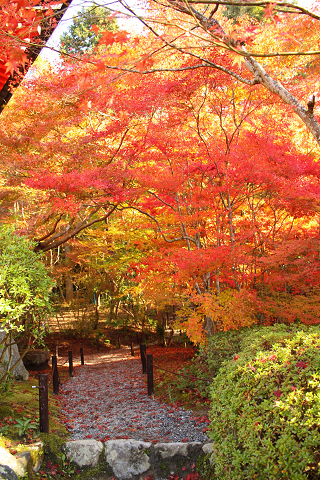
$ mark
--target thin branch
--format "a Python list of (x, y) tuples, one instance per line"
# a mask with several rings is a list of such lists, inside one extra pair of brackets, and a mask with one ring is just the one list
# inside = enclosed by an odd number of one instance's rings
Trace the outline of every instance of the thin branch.
[(170, 204), (158, 196), (156, 193), (149, 190), (148, 189), (148, 193), (152, 195), (158, 199), (158, 200), (172, 209), (176, 212), (177, 210)]
[[(47, 251), (57, 247), (65, 243), (70, 239), (75, 237), (79, 232), (93, 225), (93, 224), (101, 222), (105, 220), (117, 209), (117, 204), (111, 208), (111, 209), (107, 214), (103, 216), (93, 220), (89, 222), (85, 221), (78, 223), (76, 227), (68, 233), (66, 231), (62, 232), (60, 240), (55, 241), (49, 240), (46, 242), (40, 243), (36, 246), (34, 250), (35, 252), (40, 251), (46, 252)], [(88, 217), (91, 218), (92, 214), (96, 212), (96, 210)]]
[(39, 243), (43, 241), (54, 234), (56, 230), (58, 224), (62, 217), (62, 214), (60, 214), (58, 218), (54, 224), (50, 232), (42, 237), (38, 239), (35, 239), (35, 242)]
[(178, 241), (185, 240), (190, 241), (195, 244), (196, 244), (195, 240), (188, 236), (189, 235), (184, 235), (180, 237), (172, 239), (168, 239), (162, 231), (159, 222), (155, 217), (148, 213), (137, 207), (123, 207), (126, 208), (130, 208), (134, 210), (138, 211), (142, 214), (145, 215), (151, 219), (157, 224), (158, 230), (164, 240), (168, 243), (172, 243)]

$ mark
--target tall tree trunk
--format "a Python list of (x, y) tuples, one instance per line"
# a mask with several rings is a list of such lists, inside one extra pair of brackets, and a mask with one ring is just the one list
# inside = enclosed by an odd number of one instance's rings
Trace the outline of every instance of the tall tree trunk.
[(68, 269), (65, 274), (65, 278), (66, 296), (66, 302), (68, 303), (72, 301), (74, 296), (73, 295), (73, 283), (71, 273), (70, 274), (73, 264), (73, 263), (69, 257), (68, 254), (69, 254), (71, 250), (70, 245), (66, 244), (64, 245), (65, 253), (65, 264)]

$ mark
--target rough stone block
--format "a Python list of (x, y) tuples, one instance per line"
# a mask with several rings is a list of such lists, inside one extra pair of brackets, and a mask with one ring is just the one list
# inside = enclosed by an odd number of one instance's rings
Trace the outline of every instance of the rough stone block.
[(175, 443), (161, 443), (155, 444), (151, 452), (151, 462), (153, 466), (153, 470), (152, 474), (162, 478), (167, 477), (171, 474), (177, 473), (181, 476), (184, 476), (192, 472), (192, 465), (196, 463), (201, 452), (202, 442), (177, 442)]
[(4, 448), (0, 446), (0, 465), (10, 467), (14, 472), (17, 476), (25, 476), (26, 472), (26, 465), (18, 460), (8, 451)]
[(38, 472), (41, 466), (43, 457), (44, 449), (44, 445), (42, 442), (38, 442), (27, 446), (31, 456), (32, 470), (36, 473)]
[(80, 467), (87, 466), (91, 467), (95, 467), (98, 463), (103, 449), (103, 445), (101, 442), (94, 440), (77, 440), (75, 441), (69, 441), (63, 446), (63, 450), (66, 456), (69, 461), (71, 460), (75, 463)]
[(207, 443), (203, 445), (202, 448), (203, 453), (206, 455), (213, 452), (213, 445), (215, 444), (211, 443)]
[[(214, 444), (212, 443), (207, 443), (202, 446), (202, 451), (204, 454), (205, 455), (211, 454), (214, 452)], [(211, 455), (210, 459), (209, 460), (210, 465), (212, 466), (213, 462), (213, 456)]]
[(14, 471), (9, 467), (5, 465), (0, 465), (0, 480), (18, 480), (18, 478)]
[(127, 440), (120, 440), (110, 440), (105, 443), (105, 448), (106, 460), (110, 467), (111, 467), (116, 478), (120, 480), (129, 480), (147, 472), (150, 467), (149, 450), (152, 443), (139, 441), (131, 439)]
[[(10, 360), (9, 367), (14, 365), (20, 358), (20, 355), (16, 344), (9, 346), (6, 345), (10, 343), (8, 339), (5, 346), (0, 346), (0, 358), (5, 347), (5, 352), (4, 357), (2, 361), (2, 365), (0, 367), (0, 373), (1, 377), (7, 370), (7, 367)], [(18, 380), (28, 380), (29, 374), (21, 360), (17, 365), (11, 373), (11, 377), (12, 377)], [(4, 330), (0, 330), (0, 344), (4, 339), (6, 334)], [(10, 359), (10, 347), (11, 349), (11, 362)]]
[(22, 452), (15, 455), (15, 457), (17, 460), (22, 466), (25, 471), (27, 471), (28, 464), (31, 458), (31, 455), (29, 451), (24, 451), (26, 452)]
[(175, 456), (176, 455), (180, 455), (186, 457), (188, 454), (188, 444), (186, 443), (177, 442), (175, 443), (159, 443), (154, 446), (156, 453), (157, 451), (162, 459), (171, 458)]

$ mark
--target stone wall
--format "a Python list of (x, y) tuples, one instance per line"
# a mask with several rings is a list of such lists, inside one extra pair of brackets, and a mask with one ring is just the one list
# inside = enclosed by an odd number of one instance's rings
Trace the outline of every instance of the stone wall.
[(107, 465), (112, 471), (114, 477), (118, 480), (139, 480), (151, 475), (158, 479), (162, 479), (174, 473), (179, 473), (184, 476), (192, 472), (201, 453), (204, 456), (212, 452), (213, 447), (212, 443), (203, 444), (198, 442), (174, 443), (159, 443), (155, 444), (148, 442), (139, 441), (132, 439), (125, 440), (124, 439), (106, 441), (103, 445), (100, 441), (90, 440), (81, 440), (68, 442), (64, 445), (63, 449), (68, 459), (71, 460), (80, 467), (88, 466), (95, 467), (104, 458)]
[[(200, 455), (204, 456), (213, 451), (213, 443), (202, 444), (198, 442), (174, 443), (154, 443), (139, 441), (132, 439), (107, 440), (104, 444), (95, 440), (83, 440), (69, 441), (62, 446), (61, 454), (65, 454), (67, 459), (75, 463), (79, 468), (88, 467), (97, 467), (99, 463), (105, 461), (111, 476), (118, 480), (141, 480), (150, 475), (157, 479), (168, 478), (170, 474), (176, 473), (184, 477), (193, 471)], [(28, 471), (38, 472), (40, 466), (41, 451), (39, 451), (35, 461), (35, 457), (28, 452), (14, 456), (4, 449), (0, 450), (0, 479), (16, 480), (17, 476), (28, 476)], [(28, 464), (33, 458), (33, 465)]]

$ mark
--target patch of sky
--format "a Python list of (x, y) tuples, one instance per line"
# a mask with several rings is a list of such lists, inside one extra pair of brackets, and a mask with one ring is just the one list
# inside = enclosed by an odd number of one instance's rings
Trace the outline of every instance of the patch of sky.
[(96, 1), (88, 0), (73, 0), (58, 24), (50, 38), (40, 53), (40, 57), (53, 63), (60, 60), (59, 52), (60, 42), (60, 36), (67, 31), (73, 21), (73, 18), (83, 9), (95, 5), (107, 7), (113, 14), (114, 11), (117, 15), (117, 21), (120, 28), (129, 32), (138, 33), (142, 31), (142, 23), (125, 8), (126, 4), (129, 8), (133, 9), (136, 15), (143, 15), (143, 9), (142, 5), (134, 0), (130, 0), (126, 2), (115, 0), (100, 0)]

